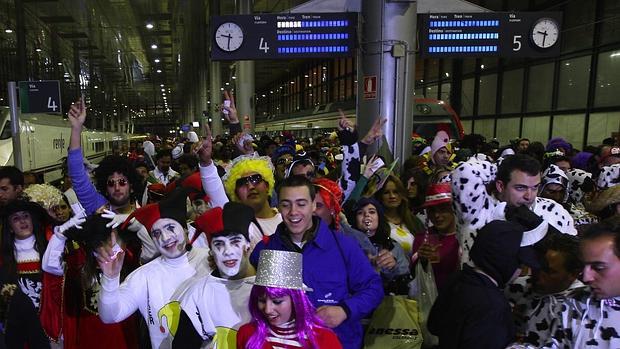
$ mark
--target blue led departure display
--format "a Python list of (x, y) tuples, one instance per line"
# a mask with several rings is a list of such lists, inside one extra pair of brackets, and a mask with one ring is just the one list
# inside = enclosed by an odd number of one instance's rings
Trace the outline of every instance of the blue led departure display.
[(323, 13), (309, 14), (287, 13), (285, 14), (212, 16), (211, 21), (211, 59), (216, 60), (239, 60), (309, 58), (325, 58), (350, 56), (354, 54), (356, 46), (357, 18), (357, 13)]
[(561, 12), (486, 12), (484, 13), (454, 13), (422, 14), (419, 22), (421, 26), (419, 32), (420, 52), (423, 57), (483, 57), (487, 56), (514, 57), (548, 57), (560, 55), (560, 27), (562, 16)]

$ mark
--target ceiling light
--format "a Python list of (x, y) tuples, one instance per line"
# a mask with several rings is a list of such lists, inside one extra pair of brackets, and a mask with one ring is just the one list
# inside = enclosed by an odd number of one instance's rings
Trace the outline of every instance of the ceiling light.
[(165, 92), (165, 89), (163, 88), (162, 87), (161, 92)]
[(157, 44), (152, 44), (151, 47), (153, 49), (157, 49), (158, 48)]
[(162, 71), (163, 70), (159, 69), (155, 71), (158, 73), (161, 73)]
[(151, 23), (147, 23), (146, 26), (147, 29), (153, 29), (154, 27), (155, 26)]
[(57, 64), (58, 66), (62, 66), (64, 64), (62, 62), (58, 62)]
[(159, 63), (160, 61), (160, 59), (155, 59), (154, 61), (155, 63)]
[(96, 85), (95, 84), (94, 89), (98, 89), (98, 86)]
[(160, 87), (164, 87), (164, 84), (160, 84)]
[(39, 48), (36, 48), (35, 50), (36, 52), (40, 52), (43, 50)]
[(7, 28), (6, 30), (5, 28), (5, 33), (8, 33), (9, 34), (13, 32), (13, 30), (9, 28)]

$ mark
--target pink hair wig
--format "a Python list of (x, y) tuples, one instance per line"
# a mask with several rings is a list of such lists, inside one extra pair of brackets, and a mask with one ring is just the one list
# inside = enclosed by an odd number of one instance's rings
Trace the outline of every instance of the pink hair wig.
[(290, 296), (293, 309), (292, 315), (295, 321), (295, 331), (297, 336), (297, 340), (302, 344), (304, 348), (318, 348), (314, 334), (314, 328), (319, 327), (324, 327), (322, 320), (318, 318), (314, 307), (306, 295), (302, 290), (289, 289), (254, 285), (250, 294), (249, 307), (250, 313), (252, 317), (251, 321), (257, 329), (248, 340), (246, 349), (261, 349), (268, 334), (270, 325), (258, 307), (259, 298), (266, 297), (273, 299), (286, 296)]

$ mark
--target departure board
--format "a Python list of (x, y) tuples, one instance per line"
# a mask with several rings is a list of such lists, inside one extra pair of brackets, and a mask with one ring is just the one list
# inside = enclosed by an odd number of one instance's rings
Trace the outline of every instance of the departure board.
[(309, 14), (289, 13), (287, 14), (267, 14), (216, 16), (211, 16), (211, 60), (244, 60), (310, 58), (353, 56), (356, 43), (357, 13), (321, 13)]
[(419, 32), (420, 50), (423, 57), (481, 57), (485, 56), (508, 57), (548, 57), (560, 55), (561, 24), (562, 12), (489, 12), (487, 13), (451, 13), (425, 14), (421, 15), (421, 27)]

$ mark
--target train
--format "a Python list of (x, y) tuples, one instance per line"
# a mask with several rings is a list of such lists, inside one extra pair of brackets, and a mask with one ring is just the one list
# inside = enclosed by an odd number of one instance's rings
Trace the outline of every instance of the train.
[[(312, 137), (317, 135), (330, 133), (336, 130), (340, 118), (339, 105), (329, 104), (315, 108), (305, 115), (293, 117), (280, 116), (263, 121), (257, 121), (254, 132), (259, 135), (265, 135), (274, 136), (286, 131), (298, 137)], [(431, 140), (439, 129), (446, 131), (452, 139), (461, 139), (464, 135), (464, 130), (458, 115), (446, 101), (427, 98), (416, 98), (414, 111), (412, 116), (414, 125), (412, 133)], [(356, 110), (351, 108), (342, 110), (351, 121), (356, 119)]]
[[(40, 113), (42, 114), (23, 114), (19, 115), (20, 125), (20, 135), (22, 166), (24, 172), (29, 171), (40, 177), (46, 183), (54, 183), (62, 179), (62, 167), (67, 154), (71, 130), (70, 122), (61, 115)], [(84, 129), (82, 133), (81, 144), (84, 155), (91, 163), (97, 163), (105, 156), (111, 154), (114, 149), (129, 149), (131, 142), (141, 142), (147, 139), (147, 135)], [(11, 128), (10, 111), (8, 107), (0, 107), (0, 166), (14, 165), (14, 158)]]

